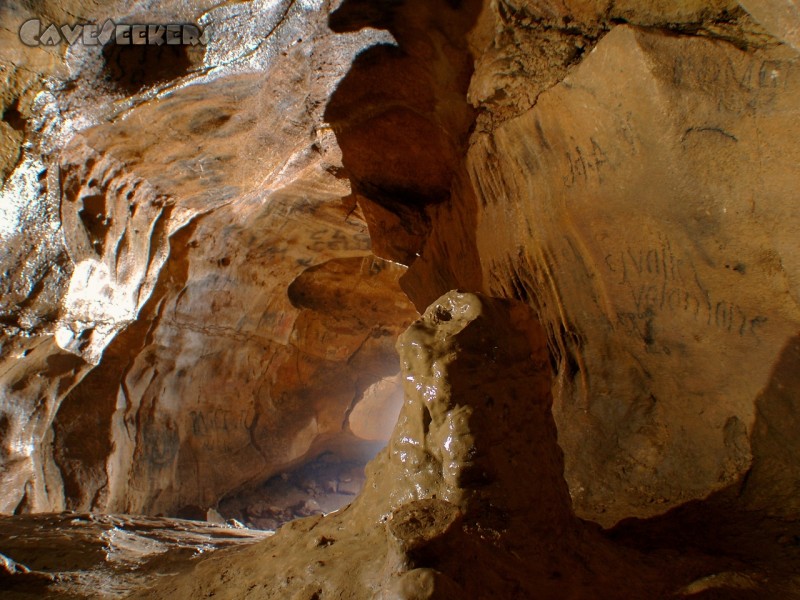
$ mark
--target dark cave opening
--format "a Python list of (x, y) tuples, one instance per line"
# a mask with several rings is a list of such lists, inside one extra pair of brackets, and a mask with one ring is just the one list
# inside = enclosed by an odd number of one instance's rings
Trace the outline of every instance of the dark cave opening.
[(147, 88), (178, 79), (190, 73), (197, 62), (196, 52), (198, 47), (179, 44), (123, 44), (112, 40), (102, 48), (103, 68), (103, 78), (125, 95), (133, 95)]
[[(365, 480), (365, 466), (383, 446), (382, 444), (364, 444), (358, 452), (349, 452), (343, 455), (333, 451), (326, 451), (292, 469), (287, 469), (256, 486), (228, 495), (219, 502), (216, 513), (227, 522), (235, 520), (252, 529), (276, 530), (286, 523), (295, 519), (334, 512), (350, 504), (362, 490)], [(212, 511), (197, 515), (204, 519), (213, 520), (217, 515)]]

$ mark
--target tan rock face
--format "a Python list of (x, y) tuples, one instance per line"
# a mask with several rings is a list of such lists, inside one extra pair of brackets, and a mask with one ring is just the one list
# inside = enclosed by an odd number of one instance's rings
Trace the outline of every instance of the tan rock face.
[[(724, 41), (669, 35), (626, 26), (614, 28), (562, 82), (539, 96), (535, 108), (474, 139), (466, 164), (477, 201), (464, 194), (460, 211), (477, 211), (474, 246), (481, 259), (481, 284), (493, 295), (519, 298), (536, 307), (549, 329), (558, 371), (554, 410), (572, 495), (578, 514), (608, 524), (630, 515), (647, 516), (737, 482), (750, 468), (758, 398), (798, 323), (796, 250), (792, 242), (796, 213), (793, 202), (797, 98), (796, 54), (781, 46), (745, 52)], [(415, 265), (404, 286), (424, 302), (431, 283), (449, 269), (459, 281), (459, 266), (441, 267), (436, 264), (466, 242), (448, 238), (455, 208), (446, 209), (429, 244), (429, 258)], [(466, 281), (478, 279), (469, 269)]]
[(777, 2), (770, 0), (741, 0), (740, 4), (773, 35), (789, 45), (796, 50), (800, 50), (800, 30), (797, 25), (800, 20), (800, 6), (793, 0), (786, 2)]
[[(384, 440), (402, 402), (390, 445), (369, 468), (365, 491), (348, 510), (287, 526), (278, 537), (223, 562), (266, 597), (318, 597), (348, 591), (355, 597), (594, 597), (630, 580), (629, 598), (712, 593), (722, 587), (780, 597), (797, 596), (792, 532), (767, 519), (763, 528), (743, 510), (796, 519), (798, 274), (796, 188), (798, 101), (797, 17), (792, 3), (666, 1), (320, 2), (166, 5), (147, 15), (117, 5), (3, 6), (3, 53), (0, 236), (0, 512), (87, 510), (209, 515), (223, 498), (269, 523), (326, 510), (305, 500), (286, 507), (249, 497), (264, 482), (328, 454), (355, 455)], [(12, 35), (25, 18), (102, 20), (124, 14), (133, 19), (198, 21), (211, 34), (209, 46), (175, 50), (84, 47), (22, 48)], [(157, 597), (216, 593), (241, 598), (244, 587), (220, 588), (216, 563), (159, 588)], [(675, 561), (689, 530), (715, 537), (724, 534)], [(407, 297), (426, 315), (401, 337), (401, 378), (393, 343), (416, 314)], [(330, 494), (353, 495), (359, 484), (337, 476)], [(266, 554), (283, 557), (252, 580), (240, 569), (261, 567)], [(609, 527), (635, 516), (606, 535), (575, 516)], [(651, 546), (659, 556), (642, 565)]]
[[(203, 511), (242, 485), (258, 483), (309, 455), (367, 445), (388, 436), (387, 428), (347, 420), (363, 396), (371, 397), (372, 411), (391, 410), (388, 385), (397, 372), (393, 340), (416, 314), (396, 284), (405, 267), (374, 258), (366, 224), (341, 173), (340, 150), (323, 116), (330, 94), (358, 52), (390, 36), (371, 30), (335, 36), (317, 5), (284, 3), (263, 11), (250, 4), (218, 6), (207, 12), (164, 6), (156, 14), (132, 15), (130, 19), (200, 21), (212, 41), (205, 47), (177, 48), (174, 62), (157, 47), (74, 46), (49, 49), (27, 48), (7, 56), (11, 67), (38, 67), (40, 90), (55, 69), (40, 58), (46, 51), (71, 70), (72, 87), (40, 93), (38, 121), (24, 129), (30, 148), (5, 189), (4, 242), (16, 250), (5, 253), (3, 385), (3, 511), (87, 509), (156, 514)], [(49, 22), (68, 16), (46, 10), (38, 15), (7, 11), (9, 31), (33, 15)], [(89, 22), (126, 14), (110, 5), (102, 11), (75, 7)], [(14, 100), (5, 125), (28, 117), (28, 105)]]

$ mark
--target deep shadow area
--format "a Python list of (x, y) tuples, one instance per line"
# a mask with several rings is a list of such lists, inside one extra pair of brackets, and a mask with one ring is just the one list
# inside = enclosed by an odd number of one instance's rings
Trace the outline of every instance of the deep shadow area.
[(257, 487), (232, 494), (220, 501), (218, 509), (220, 515), (226, 520), (235, 519), (251, 529), (276, 530), (289, 521), (314, 515), (327, 514), (342, 508), (354, 500), (363, 487), (365, 479), (365, 466), (374, 456), (383, 444), (377, 443), (361, 456), (351, 456), (343, 457), (334, 452), (327, 451), (291, 470), (287, 470), (270, 478)]
[(393, 25), (397, 12), (408, 0), (346, 0), (335, 12), (330, 15), (329, 22), (330, 28), (337, 33), (350, 32), (369, 27), (381, 29), (390, 29)]
[(19, 110), (19, 102), (16, 98), (13, 103), (6, 107), (2, 114), (2, 120), (9, 124), (15, 131), (24, 131), (26, 123), (24, 118)]
[(753, 461), (750, 469), (739, 482), (703, 500), (689, 502), (657, 517), (625, 520), (606, 533), (608, 540), (666, 562), (703, 565), (696, 581), (689, 585), (690, 597), (700, 599), (800, 598), (800, 577), (790, 575), (800, 573), (800, 522), (797, 517), (800, 487), (797, 462), (791, 459), (799, 452), (797, 404), (800, 393), (800, 335), (788, 340), (774, 366), (771, 378), (756, 402), (756, 416), (751, 435)]
[[(465, 99), (474, 65), (466, 35), (474, 25), (481, 8), (480, 0), (460, 2), (413, 0), (392, 0), (381, 2), (346, 0), (329, 18), (330, 29), (339, 33), (356, 31), (365, 27), (387, 29), (398, 44), (374, 46), (359, 55), (331, 98), (325, 112), (325, 120), (332, 125), (343, 154), (342, 162), (369, 222), (381, 221), (381, 229), (372, 228), (373, 246), (379, 255), (409, 265), (419, 253), (427, 236), (429, 225), (426, 207), (448, 200), (454, 174), (459, 166), (476, 115)], [(403, 242), (380, 243), (387, 230)]]
[(794, 574), (800, 572), (800, 523), (769, 516), (762, 511), (745, 510), (736, 500), (731, 488), (702, 501), (689, 502), (661, 516), (645, 520), (633, 519), (623, 521), (604, 535), (618, 547), (633, 549), (652, 564), (659, 565), (666, 580), (687, 581), (678, 597), (688, 597), (705, 600), (718, 599), (732, 600), (800, 597), (800, 586)]
[(112, 40), (102, 48), (103, 66), (103, 77), (125, 95), (133, 95), (146, 88), (177, 79), (189, 73), (193, 66), (190, 47), (183, 45), (162, 45), (148, 44), (144, 45), (120, 44)]
[(800, 454), (800, 349), (800, 334), (789, 339), (775, 365), (770, 381), (756, 402), (756, 419), (751, 436), (754, 461), (751, 469), (743, 483), (741, 493), (743, 499), (748, 506), (766, 511), (772, 515), (796, 518), (800, 513), (800, 465), (796, 459)]

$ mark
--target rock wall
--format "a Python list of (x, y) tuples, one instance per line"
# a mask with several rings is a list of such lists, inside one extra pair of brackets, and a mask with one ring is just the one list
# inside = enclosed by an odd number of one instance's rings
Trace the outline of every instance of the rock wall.
[(5, 124), (25, 140), (17, 164), (10, 158), (3, 198), (2, 412), (2, 512), (71, 509), (200, 516), (228, 492), (260, 482), (304, 459), (333, 448), (344, 453), (387, 438), (387, 430), (358, 420), (351, 430), (348, 418), (364, 396), (375, 413), (396, 411), (394, 340), (416, 314), (397, 286), (403, 266), (374, 258), (365, 220), (342, 173), (341, 152), (323, 113), (330, 94), (361, 50), (393, 39), (374, 29), (335, 36), (320, 3), (283, 2), (268, 6), (259, 2), (191, 8), (168, 4), (149, 12), (121, 5), (42, 7), (29, 14), (23, 6), (4, 7), (5, 32), (15, 32), (25, 19), (102, 22), (107, 17), (135, 22), (198, 22), (211, 40), (206, 46), (85, 46), (25, 47), (17, 40), (7, 39)]
[[(584, 13), (499, 3), (506, 26), (476, 70), (470, 92), (485, 108), (450, 205), (436, 210), (427, 246), (402, 283), (420, 307), (445, 288), (461, 287), (528, 302), (548, 329), (555, 367), (554, 410), (572, 498), (579, 515), (610, 525), (628, 516), (648, 516), (741, 482), (753, 464), (757, 435), (782, 437), (783, 433), (758, 419), (758, 404), (798, 326), (797, 251), (792, 241), (797, 213), (794, 201), (797, 155), (797, 52), (770, 39), (736, 6), (696, 7), (657, 11), (654, 7)], [(497, 64), (517, 64), (520, 37), (541, 50), (526, 52), (513, 78), (526, 94), (510, 94)], [(649, 26), (614, 25), (607, 18), (614, 15)], [(794, 473), (771, 471), (788, 485), (796, 486)], [(775, 511), (783, 511), (783, 495), (772, 500)], [(471, 253), (480, 257), (479, 264), (460, 258)], [(651, 25), (670, 22), (669, 30)]]
[[(181, 575), (137, 592), (142, 597), (549, 598), (798, 597), (797, 405), (798, 253), (794, 243), (798, 118), (798, 16), (794, 2), (546, 0), (254, 1), (215, 5), (164, 2), (155, 10), (112, 4), (3, 5), (0, 231), (0, 512), (17, 513), (70, 509), (205, 517), (221, 502), (244, 502), (273, 476), (332, 453), (348, 459), (387, 439), (403, 381), (402, 410), (388, 445), (368, 469), (364, 492), (341, 512), (292, 522), (264, 543), (175, 567)], [(25, 19), (101, 21), (123, 15), (128, 21), (195, 21), (209, 32), (209, 45), (181, 48), (102, 46), (22, 47), (13, 34)], [(260, 505), (258, 516), (271, 523), (314, 511), (304, 502), (298, 511)], [(419, 311), (425, 315), (400, 337), (401, 378), (393, 343)], [(48, 587), (56, 576), (41, 567), (30, 583)], [(13, 557), (1, 563), (11, 576), (25, 571)]]
[[(783, 443), (794, 405), (785, 391), (798, 322), (794, 195), (798, 80), (794, 5), (769, 2), (485, 2), (287, 2), (184, 6), (167, 2), (152, 12), (110, 5), (4, 6), (2, 216), (0, 419), (3, 513), (70, 508), (199, 515), (229, 493), (252, 486), (325, 450), (364, 447), (389, 433), (372, 415), (396, 409), (394, 340), (416, 314), (400, 288), (420, 311), (450, 288), (521, 301), (534, 311), (547, 332), (554, 374), (553, 408), (569, 491), (578, 515), (609, 526), (629, 516), (648, 517), (720, 490), (735, 489), (755, 507), (791, 516), (790, 490), (796, 489), (793, 447)], [(130, 21), (189, 20), (207, 29), (209, 45), (172, 49), (82, 45), (28, 48), (13, 36), (24, 19), (68, 20), (70, 14), (94, 21), (124, 15)]]

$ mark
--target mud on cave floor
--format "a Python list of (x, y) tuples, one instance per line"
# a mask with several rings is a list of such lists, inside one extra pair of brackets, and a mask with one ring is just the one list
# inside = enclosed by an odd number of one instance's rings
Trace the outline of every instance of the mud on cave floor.
[[(365, 480), (365, 466), (372, 456), (343, 457), (333, 452), (326, 452), (294, 469), (279, 473), (256, 487), (239, 491), (222, 499), (217, 509), (220, 516), (226, 520), (235, 519), (250, 529), (276, 530), (286, 523), (295, 519), (314, 515), (331, 513), (342, 508), (354, 500), (363, 487)], [(209, 517), (213, 517), (213, 512), (209, 511)]]

